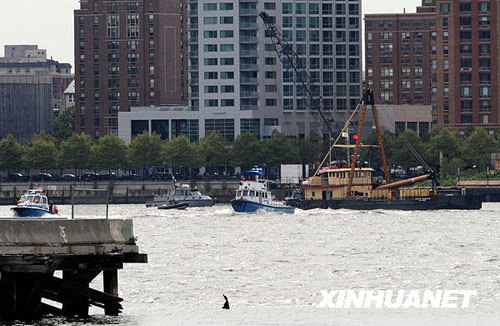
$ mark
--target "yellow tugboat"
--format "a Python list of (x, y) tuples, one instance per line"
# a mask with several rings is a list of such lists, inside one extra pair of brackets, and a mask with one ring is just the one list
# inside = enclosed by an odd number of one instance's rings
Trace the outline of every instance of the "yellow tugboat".
[[(391, 183), (384, 150), (372, 89), (367, 89), (363, 97), (363, 105), (358, 132), (358, 138), (354, 146), (354, 153), (351, 166), (343, 163), (332, 163), (327, 167), (321, 167), (309, 179), (302, 184), (303, 198), (295, 198), (287, 200), (289, 204), (302, 209), (323, 208), (370, 209), (426, 210), (443, 209), (480, 209), (482, 205), (481, 196), (474, 194), (467, 194), (461, 189), (440, 189), (437, 174), (429, 168), (428, 174)], [(374, 170), (367, 166), (362, 166), (357, 161), (360, 148), (376, 148), (380, 150), (385, 177), (385, 181), (373, 177)], [(378, 141), (378, 145), (362, 145), (361, 140), (367, 108), (367, 104), (372, 106)], [(418, 188), (403, 188), (428, 179), (432, 179), (434, 187)], [(344, 128), (320, 166), (322, 166), (334, 147), (352, 147), (349, 145), (337, 145), (338, 140), (348, 127), (349, 120)]]

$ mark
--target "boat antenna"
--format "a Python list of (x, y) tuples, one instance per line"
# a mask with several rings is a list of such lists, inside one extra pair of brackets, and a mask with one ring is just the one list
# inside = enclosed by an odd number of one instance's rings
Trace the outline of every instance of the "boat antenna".
[(177, 182), (174, 174), (172, 171), (172, 180), (174, 189), (178, 188), (177, 187)]

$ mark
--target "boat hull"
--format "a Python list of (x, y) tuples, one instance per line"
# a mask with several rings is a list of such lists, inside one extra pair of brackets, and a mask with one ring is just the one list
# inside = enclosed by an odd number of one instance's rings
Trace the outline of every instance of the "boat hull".
[(187, 203), (174, 203), (176, 204), (166, 205), (167, 204), (158, 207), (158, 209), (184, 209), (188, 207), (190, 205)]
[(46, 215), (44, 214), (49, 214), (49, 211), (45, 209), (41, 208), (31, 207), (15, 207), (11, 209), (17, 217), (38, 217)]
[[(213, 199), (209, 199), (211, 200), (176, 200), (177, 203), (185, 203), (189, 204), (189, 207), (210, 207), (214, 205), (215, 204), (215, 200)], [(167, 202), (168, 201), (159, 202), (161, 201), (158, 201), (154, 202), (150, 202), (146, 203), (146, 207), (159, 207), (166, 204)]]
[(328, 208), (337, 209), (368, 210), (382, 209), (387, 210), (438, 210), (443, 209), (472, 210), (481, 209), (482, 205), (482, 198), (478, 195), (442, 195), (444, 196), (422, 197), (388, 200), (381, 200), (365, 198), (339, 199), (321, 200), (301, 199), (288, 200), (289, 205), (302, 209)]
[(264, 210), (274, 212), (280, 212), (294, 214), (294, 207), (288, 206), (273, 206), (261, 204), (251, 201), (239, 199), (234, 199), (230, 202), (233, 209), (237, 212), (255, 212), (259, 210)]

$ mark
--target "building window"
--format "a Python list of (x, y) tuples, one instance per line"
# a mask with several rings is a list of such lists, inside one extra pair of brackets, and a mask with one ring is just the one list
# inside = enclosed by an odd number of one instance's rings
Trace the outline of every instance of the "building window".
[(205, 135), (207, 135), (213, 131), (217, 131), (225, 138), (226, 142), (232, 142), (234, 139), (234, 119), (205, 119)]
[(218, 100), (216, 99), (207, 99), (203, 101), (205, 102), (204, 103), (205, 107), (218, 107)]
[(478, 5), (479, 12), (484, 13), (489, 13), (490, 11), (490, 3), (488, 2), (479, 2)]
[(112, 15), (107, 15), (107, 38), (112, 39), (116, 39), (120, 38), (120, 16), (117, 14), (110, 14)]

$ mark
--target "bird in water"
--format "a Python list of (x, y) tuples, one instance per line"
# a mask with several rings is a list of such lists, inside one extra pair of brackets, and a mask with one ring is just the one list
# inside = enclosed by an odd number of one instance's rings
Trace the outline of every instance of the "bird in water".
[(229, 302), (228, 303), (228, 299), (223, 293), (223, 296), (225, 300), (225, 302), (222, 308), (223, 309), (230, 309)]

